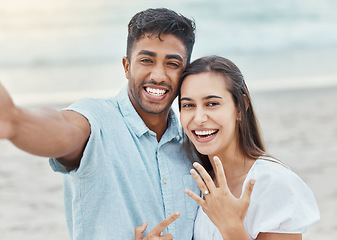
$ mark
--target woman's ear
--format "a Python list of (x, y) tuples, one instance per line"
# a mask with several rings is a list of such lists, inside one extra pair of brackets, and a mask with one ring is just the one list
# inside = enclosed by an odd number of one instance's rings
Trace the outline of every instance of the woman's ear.
[[(249, 100), (247, 95), (245, 94), (243, 94), (245, 107), (245, 111), (247, 111), (249, 107)], [(238, 109), (238, 113), (237, 118), (238, 121), (241, 121), (242, 117), (242, 111), (241, 113), (240, 109)]]
[(123, 57), (122, 62), (125, 74), (125, 76), (128, 80), (129, 79), (130, 67), (130, 63), (127, 57)]
[(236, 120), (239, 121), (241, 121), (242, 117), (242, 115), (241, 111), (238, 111), (237, 118)]
[(245, 110), (247, 111), (249, 107), (249, 99), (247, 95), (245, 94), (243, 94), (245, 105)]

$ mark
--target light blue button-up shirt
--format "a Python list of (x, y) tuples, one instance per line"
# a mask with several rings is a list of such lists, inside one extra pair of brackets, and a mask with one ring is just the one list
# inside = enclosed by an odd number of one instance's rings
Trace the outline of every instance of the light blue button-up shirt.
[(173, 234), (175, 240), (187, 240), (192, 239), (194, 219), (196, 215), (197, 205), (194, 201), (184, 193), (184, 189), (188, 188), (199, 194), (199, 189), (189, 171), (193, 167), (181, 148), (182, 136), (178, 122), (172, 110), (169, 115), (168, 128), (158, 144), (155, 133), (146, 126), (133, 107), (128, 97), (126, 87), (116, 97), (107, 99), (88, 99), (82, 100), (70, 106), (69, 109), (78, 112), (87, 118), (91, 126), (91, 134), (78, 169), (68, 173), (62, 165), (55, 159), (51, 159), (50, 163), (54, 171), (66, 173), (64, 177), (64, 192), (66, 219), (71, 239), (78, 240), (123, 240), (134, 239), (134, 228), (147, 221), (149, 225), (145, 234), (170, 214), (176, 211), (181, 211), (181, 216), (163, 232)]

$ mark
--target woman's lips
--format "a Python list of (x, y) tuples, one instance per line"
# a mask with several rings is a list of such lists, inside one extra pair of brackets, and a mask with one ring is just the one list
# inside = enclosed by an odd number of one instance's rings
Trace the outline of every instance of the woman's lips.
[(196, 140), (199, 142), (203, 143), (208, 142), (214, 139), (219, 130), (215, 129), (211, 129), (213, 130), (192, 130), (193, 135), (194, 135)]

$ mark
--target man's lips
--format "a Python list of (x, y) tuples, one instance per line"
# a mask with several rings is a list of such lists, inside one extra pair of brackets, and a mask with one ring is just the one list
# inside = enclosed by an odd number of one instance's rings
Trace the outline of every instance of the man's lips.
[(144, 89), (145, 94), (148, 99), (148, 100), (156, 102), (161, 101), (166, 97), (169, 90), (162, 87), (150, 86), (145, 86)]
[(162, 96), (169, 91), (161, 88), (150, 87), (146, 87), (144, 88), (147, 93), (153, 96), (158, 97)]

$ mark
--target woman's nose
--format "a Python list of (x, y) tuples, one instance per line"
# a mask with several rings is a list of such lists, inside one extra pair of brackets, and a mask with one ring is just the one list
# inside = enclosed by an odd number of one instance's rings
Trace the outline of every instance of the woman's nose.
[(202, 109), (198, 108), (200, 109), (197, 108), (194, 115), (194, 121), (198, 124), (200, 125), (207, 121), (207, 117), (208, 119), (206, 112)]

